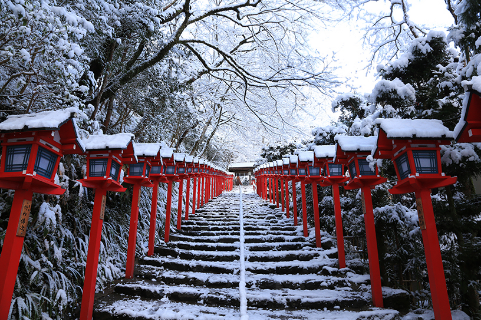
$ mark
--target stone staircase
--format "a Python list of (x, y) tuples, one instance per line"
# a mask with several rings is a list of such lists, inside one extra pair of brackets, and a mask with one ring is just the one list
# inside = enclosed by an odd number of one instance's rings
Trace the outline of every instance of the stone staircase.
[[(183, 221), (182, 230), (171, 234), (170, 242), (155, 248), (155, 256), (142, 258), (137, 265), (134, 279), (118, 281), (110, 290), (97, 295), (93, 319), (238, 319), (240, 315), (239, 282), (240, 265), (239, 258), (240, 249), (239, 196), (238, 192), (225, 193), (196, 211), (188, 221)], [(372, 309), (368, 274), (357, 274), (349, 268), (338, 270), (337, 265), (337, 252), (330, 239), (324, 238), (325, 248), (316, 248), (312, 241), (302, 236), (302, 227), (293, 225), (292, 219), (286, 219), (285, 214), (253, 193), (245, 193), (243, 197), (246, 282), (247, 313), (251, 319), (321, 319), (336, 315), (336, 319), (392, 319), (398, 317), (398, 312), (391, 309)]]

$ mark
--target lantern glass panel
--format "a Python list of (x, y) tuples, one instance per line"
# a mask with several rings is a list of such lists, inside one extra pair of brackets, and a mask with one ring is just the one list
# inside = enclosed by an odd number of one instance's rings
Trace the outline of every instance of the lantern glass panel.
[(187, 173), (192, 173), (192, 168), (187, 168)]
[(89, 162), (89, 177), (102, 177), (106, 176), (106, 172), (107, 164), (108, 159), (90, 159)]
[(332, 176), (342, 176), (343, 174), (342, 169), (342, 165), (340, 164), (328, 164), (329, 168), (329, 174)]
[(288, 175), (289, 173), (290, 172), (286, 169), (287, 170), (283, 170), (283, 173), (284, 175)]
[(120, 170), (120, 164), (117, 162), (113, 160), (112, 159), (111, 164), (110, 176), (113, 180), (118, 181), (119, 174)]
[(416, 169), (416, 172), (422, 174), (438, 174), (437, 152), (434, 150), (413, 150), (413, 156)]
[(359, 168), (360, 172), (360, 175), (376, 175), (376, 172), (372, 170), (370, 166), (368, 161), (364, 159), (358, 159)]
[(290, 169), (290, 175), (297, 175), (297, 169)]
[(198, 173), (199, 172), (199, 168), (194, 168), (194, 173)]
[(143, 172), (144, 163), (139, 163), (137, 164), (130, 164), (129, 169), (129, 175), (132, 176), (142, 176)]
[(320, 174), (320, 169), (319, 167), (309, 166), (309, 175), (312, 176), (319, 176)]
[(353, 160), (349, 165), (349, 171), (351, 179), (355, 178), (357, 175), (356, 167), (355, 165), (355, 161)]
[(151, 169), (151, 174), (160, 174), (161, 172), (162, 167), (160, 166), (153, 166)]
[(7, 146), (6, 155), (6, 159), (5, 172), (15, 172), (22, 171), (27, 169), (29, 157), (31, 149), (31, 145), (18, 145), (16, 146)]
[(168, 174), (175, 174), (175, 166), (167, 166), (166, 169), (165, 173)]
[(395, 160), (395, 161), (399, 174), (401, 180), (404, 179), (410, 175), (411, 173), (410, 165), (409, 164), (407, 152), (405, 152)]
[(57, 161), (58, 155), (42, 147), (39, 147), (38, 150), (34, 168), (34, 171), (40, 175), (49, 179), (51, 178)]
[(179, 169), (178, 167), (177, 173), (182, 174), (186, 173), (185, 172), (185, 168), (184, 167), (180, 167)]
[(299, 175), (301, 175), (305, 176), (306, 174), (306, 169), (302, 168), (300, 168), (299, 171)]
[(148, 177), (150, 173), (150, 167), (147, 163), (146, 165), (145, 172), (145, 176)]

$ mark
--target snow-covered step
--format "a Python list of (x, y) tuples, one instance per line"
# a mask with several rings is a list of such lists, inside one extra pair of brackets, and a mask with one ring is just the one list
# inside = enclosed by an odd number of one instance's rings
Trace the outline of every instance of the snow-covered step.
[(134, 279), (121, 281), (111, 292), (97, 298), (94, 319), (106, 320), (119, 319), (236, 319), (240, 317), (240, 251), (241, 236), (244, 241), (245, 289), (249, 316), (253, 319), (321, 319), (330, 313), (341, 319), (393, 319), (398, 312), (391, 310), (370, 310), (371, 301), (369, 275), (355, 273), (356, 265), (348, 265), (352, 268), (337, 269), (337, 250), (333, 239), (323, 233), (323, 248), (316, 248), (314, 239), (303, 237), (302, 222), (299, 216), (299, 225), (294, 226), (292, 216), (288, 219), (280, 209), (261, 199), (255, 194), (243, 194), (243, 236), (240, 232), (239, 195), (233, 192), (224, 194), (206, 204), (187, 220), (183, 220), (181, 231), (172, 229), (169, 242), (155, 248), (154, 256), (140, 258), (136, 266)]

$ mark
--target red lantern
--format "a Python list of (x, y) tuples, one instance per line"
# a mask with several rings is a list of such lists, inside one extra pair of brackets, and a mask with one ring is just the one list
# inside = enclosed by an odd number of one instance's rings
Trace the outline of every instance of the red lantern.
[(463, 103), (463, 107), (462, 111), (461, 118), (454, 131), (455, 137), (457, 142), (481, 142), (481, 94), (477, 91), (470, 88), (466, 94)]
[(300, 151), (298, 154), (299, 163), (298, 166), (298, 173), (297, 178), (301, 183), (302, 204), (303, 218), (303, 226), (304, 236), (307, 237), (308, 235), (307, 214), (306, 197), (305, 187), (307, 181), (309, 183), (308, 178), (308, 174), (309, 166), (312, 166), (314, 162), (314, 151)]
[(178, 178), (179, 179), (175, 180), (179, 182), (178, 195), (178, 199), (177, 222), (177, 230), (181, 230), (182, 212), (183, 202), (182, 204), (183, 196), (183, 181), (186, 176), (186, 169), (185, 156), (187, 156), (183, 153), (174, 153), (174, 158), (176, 169), (176, 173)]
[(448, 177), (441, 171), (440, 145), (450, 144), (454, 134), (446, 128), (440, 120), (430, 120), (378, 119), (376, 122), (380, 128), (376, 147), (374, 151), (374, 157), (382, 159), (391, 159), (394, 164), (398, 178), (398, 182), (389, 192), (396, 194), (415, 192), (417, 207), (424, 245), (434, 312), (436, 319), (451, 319), (450, 305), (447, 293), (445, 278), (431, 198), (431, 188), (437, 188), (447, 186), (456, 182), (456, 177)]
[(296, 185), (296, 181), (298, 173), (298, 156), (296, 155), (290, 155), (289, 158), (289, 176), (288, 180), (291, 181), (292, 187), (293, 212), (294, 224), (296, 227), (298, 223), (297, 218), (298, 220), (297, 213), (297, 204)]
[(369, 263), (373, 305), (377, 307), (383, 307), (383, 302), (379, 262), (373, 210), (371, 192), (371, 188), (378, 184), (386, 182), (387, 179), (379, 176), (377, 167), (373, 170), (365, 158), (372, 153), (372, 149), (376, 146), (377, 137), (357, 137), (336, 135), (335, 139), (337, 142), (336, 163), (347, 165), (350, 173), (350, 181), (344, 188), (348, 190), (361, 188), (364, 214)]
[[(128, 169), (127, 174), (124, 178), (124, 182), (133, 185), (133, 189), (129, 233), (126, 266), (126, 278), (131, 279), (133, 275), (135, 263), (135, 257), (136, 241), (141, 187), (154, 187), (149, 178), (152, 163), (158, 155), (161, 144), (135, 143), (134, 146), (134, 157), (129, 157), (128, 153), (123, 155), (123, 160), (124, 164), (128, 164)], [(154, 230), (155, 228), (155, 220), (154, 222)]]
[(121, 169), (123, 156), (135, 158), (132, 139), (134, 135), (126, 133), (121, 133), (114, 135), (92, 135), (84, 141), (87, 157), (87, 170), (85, 179), (79, 180), (84, 187), (95, 189), (95, 193), (94, 206), (92, 216), (92, 224), (89, 239), (89, 244), (82, 300), (80, 319), (85, 320), (92, 318), (93, 306), (98, 263), (102, 227), (104, 216), (107, 191), (122, 192), (126, 190), (120, 185), (120, 181), (122, 173)]
[(194, 162), (193, 163), (194, 158), (193, 156), (187, 155), (185, 156), (186, 170), (186, 178), (187, 182), (186, 195), (185, 218), (186, 222), (187, 221), (189, 217), (190, 201), (190, 180), (193, 176)]
[(2, 143), (2, 153), (0, 171), (0, 188), (16, 190), (11, 208), (8, 225), (0, 258), (0, 319), (7, 319), (9, 312), (22, 249), (30, 212), (33, 192), (37, 193), (57, 195), (62, 194), (66, 191), (54, 182), (61, 155), (83, 152), (83, 145), (77, 137), (77, 128), (74, 117), (79, 113), (78, 108), (69, 108), (63, 110), (42, 112), (34, 114), (22, 115), (12, 115), (0, 124), (0, 128)]
[(165, 230), (164, 241), (166, 244), (169, 240), (170, 236), (171, 207), (172, 195), (172, 183), (177, 180), (176, 171), (176, 167), (174, 159), (173, 148), (163, 147), (160, 151), (160, 155), (162, 160), (163, 166), (163, 174), (165, 179), (161, 181), (168, 184), (167, 198), (166, 209), (166, 213)]

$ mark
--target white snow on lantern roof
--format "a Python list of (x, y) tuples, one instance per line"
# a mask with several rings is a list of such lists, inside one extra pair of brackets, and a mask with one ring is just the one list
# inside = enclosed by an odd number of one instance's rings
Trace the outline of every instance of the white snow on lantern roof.
[(162, 143), (134, 143), (135, 153), (136, 156), (141, 156), (154, 157), (158, 154), (161, 147), (162, 147)]
[(199, 159), (199, 163), (200, 165), (204, 165), (205, 164), (205, 160), (203, 159)]
[(299, 151), (298, 155), (299, 159), (299, 161), (304, 161), (302, 162), (308, 161), (313, 162), (314, 160), (314, 152), (312, 151)]
[(367, 137), (361, 136), (354, 136), (336, 135), (334, 139), (340, 147), (342, 151), (366, 151), (371, 152), (373, 148), (377, 145), (377, 136), (371, 136)]
[(472, 93), (468, 92), (466, 92), (463, 101), (463, 105), (460, 119), (458, 123), (454, 129), (453, 133), (455, 138), (457, 139), (459, 136), (463, 128), (464, 128), (466, 124), (465, 117), (466, 119), (466, 114), (468, 107), (469, 100), (470, 96)]
[(69, 119), (73, 117), (87, 118), (87, 116), (76, 107), (72, 107), (53, 111), (45, 111), (36, 113), (19, 115), (9, 115), (6, 120), (0, 123), (0, 130), (3, 131), (24, 130), (39, 129), (59, 129), (60, 126)]
[(414, 136), (417, 138), (454, 138), (453, 132), (443, 125), (442, 120), (432, 119), (376, 119), (375, 123), (380, 125), (380, 128), (386, 132), (387, 138), (413, 138)]
[(186, 155), (185, 158), (185, 162), (190, 163), (192, 163), (194, 161), (194, 157), (190, 155)]
[(160, 156), (163, 158), (171, 158), (173, 155), (174, 148), (165, 147), (163, 146), (160, 151)]
[(336, 154), (336, 146), (334, 145), (324, 145), (320, 146), (315, 146), (314, 149), (314, 154), (316, 158), (324, 158), (328, 157), (330, 158), (334, 158)]
[(198, 157), (194, 157), (193, 160), (194, 163), (197, 164), (199, 163), (199, 158)]
[[(86, 150), (114, 149), (126, 149), (131, 141), (134, 139), (134, 135), (130, 133), (119, 133), (112, 135), (91, 135), (87, 138), (82, 140)], [(135, 153), (135, 145), (134, 147), (134, 155)]]
[(276, 165), (278, 166), (282, 166), (283, 164), (283, 160), (276, 160)]
[(174, 156), (174, 161), (179, 162), (184, 162), (185, 160), (185, 158), (186, 154), (184, 153), (175, 153), (173, 154)]
[(298, 159), (299, 159), (297, 155), (289, 155), (290, 161), (291, 164), (296, 163), (296, 164), (298, 163)]
[(234, 163), (230, 165), (229, 164), (229, 168), (234, 168), (249, 167), (254, 168), (255, 166), (255, 162), (246, 162), (242, 163)]
[(284, 156), (282, 159), (283, 165), (288, 165), (289, 163), (289, 156)]

